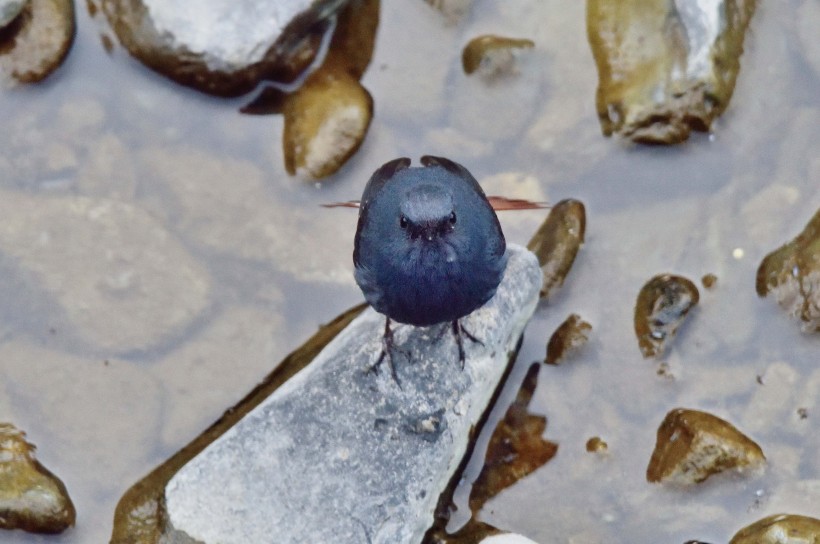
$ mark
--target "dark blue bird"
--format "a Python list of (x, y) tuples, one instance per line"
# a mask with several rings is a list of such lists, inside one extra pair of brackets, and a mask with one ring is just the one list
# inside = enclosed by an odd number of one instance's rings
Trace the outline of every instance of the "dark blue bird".
[(458, 320), (485, 304), (494, 295), (503, 275), (507, 260), (505, 239), (493, 208), (475, 178), (461, 165), (445, 158), (425, 156), (421, 158), (422, 167), (410, 167), (410, 159), (398, 158), (385, 164), (375, 172), (366, 185), (361, 201), (353, 255), (356, 282), (373, 308), (386, 316), (384, 348), (374, 368), (378, 367), (387, 352), (393, 374), (391, 320), (416, 326), (429, 326), (450, 322), (457, 341), (460, 363), (465, 364), (461, 332), (476, 341), (469, 333), (461, 328)]

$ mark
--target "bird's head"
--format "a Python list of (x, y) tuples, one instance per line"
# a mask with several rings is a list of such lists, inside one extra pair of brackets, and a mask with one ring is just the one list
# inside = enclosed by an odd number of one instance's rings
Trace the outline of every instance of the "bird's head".
[(399, 228), (403, 230), (410, 239), (432, 242), (437, 239), (446, 237), (455, 230), (458, 219), (453, 201), (453, 196), (451, 192), (439, 185), (421, 184), (410, 188), (400, 202), (398, 222)]

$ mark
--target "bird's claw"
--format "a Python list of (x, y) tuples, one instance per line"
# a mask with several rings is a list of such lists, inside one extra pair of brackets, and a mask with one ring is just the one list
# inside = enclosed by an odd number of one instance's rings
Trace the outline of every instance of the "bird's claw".
[(384, 361), (387, 358), (392, 377), (401, 390), (401, 384), (396, 371), (396, 367), (394, 361), (394, 352), (398, 352), (405, 356), (410, 361), (410, 355), (408, 351), (397, 347), (394, 343), (392, 330), (390, 328), (390, 319), (386, 318), (385, 331), (382, 340), (382, 349), (377, 361), (366, 370), (366, 374), (378, 374), (380, 366)]
[(462, 334), (475, 343), (477, 343), (483, 346), (483, 342), (476, 337), (460, 324), (458, 320), (454, 320), (452, 323), (452, 331), (455, 337), (458, 349), (460, 366), (463, 371), (466, 357), (463, 345)]

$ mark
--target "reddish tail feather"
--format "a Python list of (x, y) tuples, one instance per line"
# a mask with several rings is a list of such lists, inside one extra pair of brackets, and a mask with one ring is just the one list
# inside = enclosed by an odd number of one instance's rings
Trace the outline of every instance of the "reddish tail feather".
[[(523, 199), (513, 199), (500, 196), (488, 196), (487, 198), (492, 207), (496, 211), (521, 210), (543, 209), (551, 207), (547, 203), (541, 202), (534, 202)], [(360, 200), (350, 200), (352, 201), (322, 204), (323, 207), (330, 208), (339, 207), (360, 208)]]

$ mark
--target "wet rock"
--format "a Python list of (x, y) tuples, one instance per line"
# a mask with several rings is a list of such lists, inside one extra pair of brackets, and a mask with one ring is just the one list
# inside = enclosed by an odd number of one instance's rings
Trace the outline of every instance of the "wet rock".
[(544, 281), (541, 291), (541, 297), (549, 298), (557, 289), (561, 287), (575, 260), (577, 253), (584, 241), (586, 221), (585, 212), (585, 207), (582, 202), (572, 199), (567, 199), (559, 202), (553, 207), (550, 213), (529, 242), (527, 246), (538, 257), (544, 276)]
[(647, 481), (652, 482), (661, 482), (682, 485), (690, 485), (704, 481), (712, 475), (729, 470), (741, 473), (762, 469), (766, 459), (759, 446), (729, 423), (706, 412), (678, 408), (669, 412), (657, 431), (657, 442), (647, 469)]
[(322, 72), (313, 74), (300, 89), (288, 99), (284, 110), (285, 122), (283, 141), (287, 173), (311, 180), (324, 178), (334, 173), (354, 154), (361, 144), (369, 126), (373, 110), (372, 96), (356, 80), (345, 73), (332, 73)]
[(660, 144), (672, 144), (686, 140), (691, 130), (708, 131), (713, 120), (726, 109), (733, 92), (738, 71), (744, 35), (754, 10), (755, 0), (724, 0), (709, 2), (679, 2), (672, 0), (587, 0), (587, 24), (588, 36), (598, 69), (599, 77), (596, 104), (603, 133), (608, 136), (616, 133), (637, 142)]
[(24, 274), (41, 283), (44, 291), (56, 301), (75, 333), (85, 341), (110, 352), (124, 352), (147, 349), (169, 339), (191, 324), (209, 304), (210, 279), (206, 272), (169, 233), (146, 212), (122, 202), (75, 197), (35, 198), (21, 193), (5, 192), (0, 195), (0, 252), (15, 259)]
[[(396, 345), (411, 354), (412, 364), (397, 352), (396, 363), (401, 389), (387, 371), (376, 375), (365, 372), (382, 350), (383, 316), (366, 310), (307, 367), (281, 387), (173, 476), (165, 490), (168, 524), (175, 529), (168, 538), (189, 538), (207, 542), (362, 542), (418, 542), (432, 522), (437, 499), (461, 461), (474, 426), (480, 418), (508, 365), (507, 353), (512, 352), (536, 304), (541, 277), (535, 258), (521, 247), (510, 246), (510, 260), (499, 291), (489, 303), (464, 320), (465, 326), (484, 343), (467, 344), (467, 363), (463, 371), (457, 363), (455, 341), (446, 335), (436, 341), (437, 330), (399, 327), (394, 331)], [(434, 417), (438, 422), (432, 432), (418, 433), (418, 424)]]
[(7, 25), (19, 16), (21, 12), (30, 0), (0, 0), (0, 31)]
[(575, 355), (587, 342), (589, 333), (592, 329), (592, 326), (581, 318), (578, 314), (571, 314), (556, 330), (550, 338), (547, 347), (545, 363), (555, 365), (559, 364), (565, 358)]
[(795, 239), (769, 254), (762, 261), (757, 271), (756, 284), (757, 294), (763, 298), (772, 292), (782, 308), (790, 315), (803, 321), (801, 329), (805, 332), (813, 332), (820, 331), (820, 210), (818, 210), (805, 228)]
[(0, 422), (0, 529), (18, 529), (35, 533), (59, 533), (74, 525), (76, 516), (75, 508), (62, 481), (39, 463), (34, 456), (35, 446), (26, 441), (25, 433), (10, 424)]
[(718, 279), (716, 275), (711, 273), (708, 273), (701, 277), (701, 282), (704, 288), (708, 289), (712, 289), (716, 284)]
[[(73, 42), (75, 31), (74, 5), (72, 0), (27, 0), (22, 7), (22, 11), (4, 28), (0, 29), (0, 76), (6, 83), (34, 83), (44, 79), (61, 65), (68, 53)], [(10, 7), (14, 2), (4, 2), (5, 6), (2, 13), (13, 13)]]
[(315, 72), (310, 75), (298, 90), (284, 98), (283, 112), (285, 120), (283, 139), (285, 165), (288, 173), (310, 180), (325, 178), (336, 172), (359, 148), (367, 132), (373, 113), (373, 99), (359, 81), (371, 59), (379, 16), (380, 0), (361, 0), (351, 3), (342, 13), (325, 61)]
[(689, 312), (699, 302), (699, 293), (694, 283), (684, 277), (668, 274), (662, 274), (651, 278), (642, 288), (637, 298), (634, 315), (634, 328), (643, 357), (661, 357), (676, 334)]
[(291, 82), (313, 61), (318, 49), (321, 36), (338, 10), (346, 4), (346, 0), (284, 0), (273, 2), (250, 0), (239, 2), (228, 0), (211, 0), (191, 5), (160, 0), (103, 0), (102, 8), (120, 41), (131, 54), (150, 68), (180, 83), (207, 93), (225, 96), (237, 96), (250, 91), (263, 79)]
[(731, 540), (729, 544), (815, 544), (820, 543), (820, 519), (797, 515), (783, 514), (777, 514), (762, 519), (738, 531)]
[(469, 75), (475, 73), (488, 80), (513, 74), (516, 69), (516, 57), (524, 50), (532, 49), (535, 43), (531, 40), (510, 38), (493, 35), (484, 35), (472, 39), (464, 48), (462, 54), (462, 66), (465, 73)]
[(608, 450), (608, 444), (602, 438), (595, 436), (588, 439), (585, 445), (586, 451), (592, 453), (606, 453)]
[(530, 414), (528, 407), (537, 385), (540, 364), (531, 365), (516, 398), (507, 411), (503, 419), (499, 422), (490, 439), (483, 468), (473, 485), (469, 501), (470, 508), (475, 516), (487, 501), (522, 478), (530, 474), (554, 457), (558, 449), (558, 444), (542, 438), (547, 422), (546, 416)]

